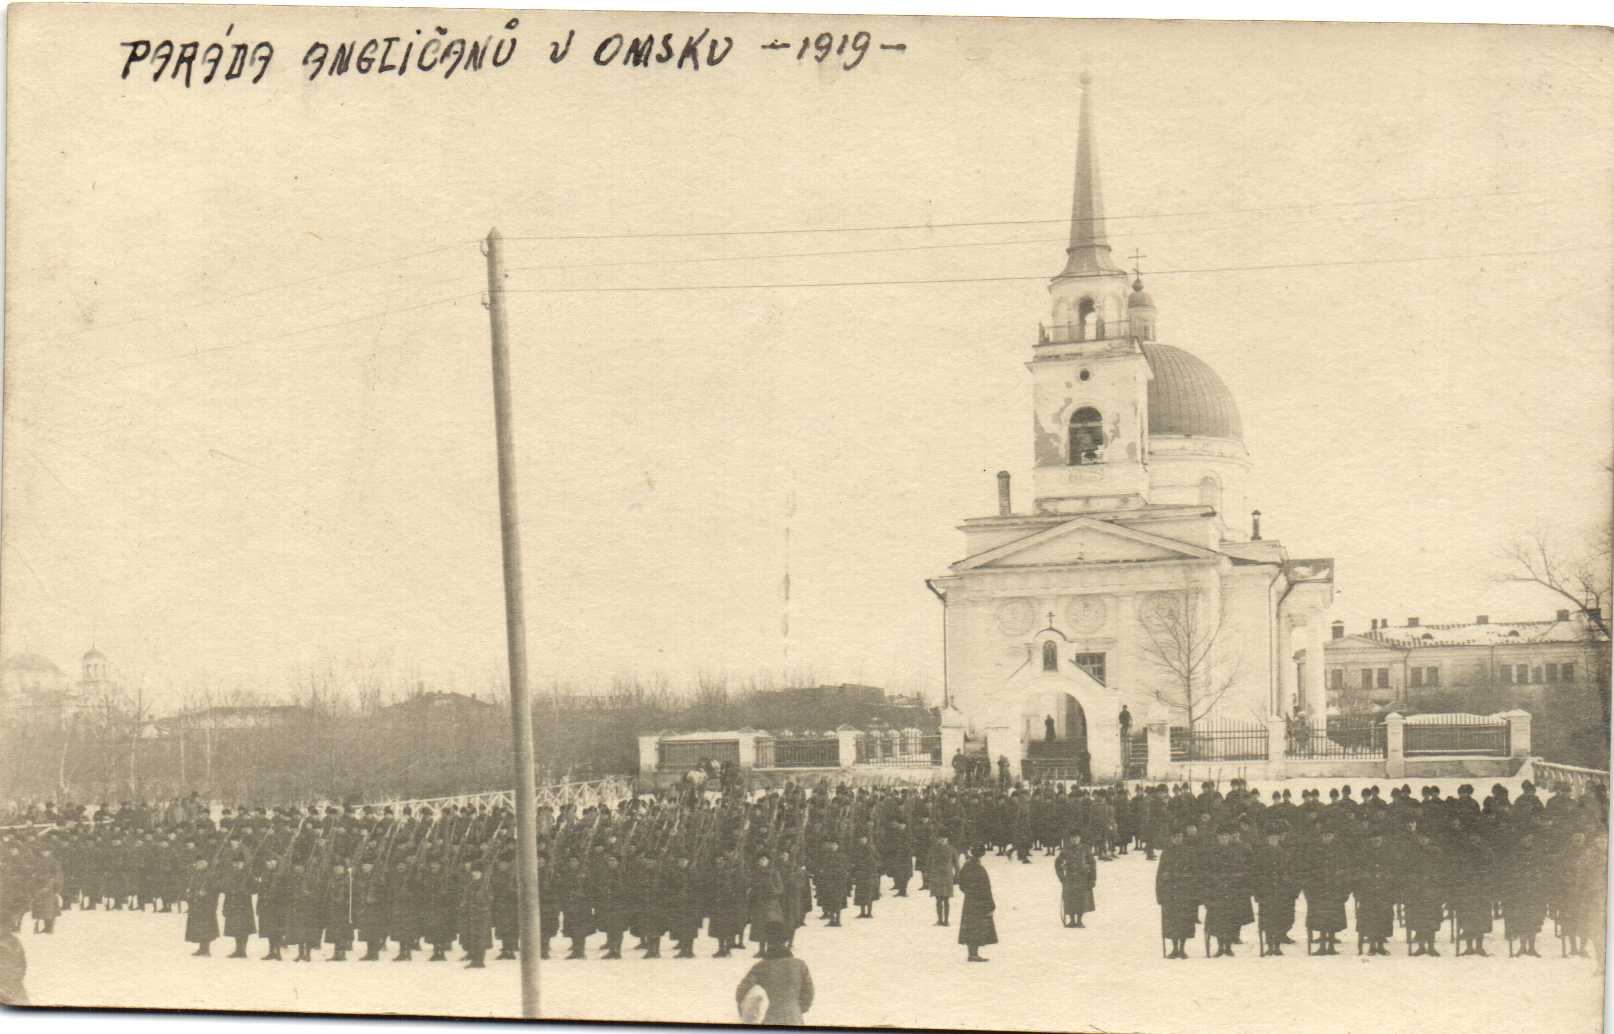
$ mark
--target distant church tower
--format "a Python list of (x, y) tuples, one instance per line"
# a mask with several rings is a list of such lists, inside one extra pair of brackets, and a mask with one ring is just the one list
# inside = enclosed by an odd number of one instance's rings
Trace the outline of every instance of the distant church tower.
[(83, 697), (92, 699), (102, 696), (111, 686), (111, 679), (108, 661), (105, 655), (93, 646), (81, 658), (81, 678), (79, 690)]

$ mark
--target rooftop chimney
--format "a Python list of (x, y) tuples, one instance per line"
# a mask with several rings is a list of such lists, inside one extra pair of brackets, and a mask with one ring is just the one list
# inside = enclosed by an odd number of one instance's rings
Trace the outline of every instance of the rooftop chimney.
[(1010, 488), (1011, 475), (1007, 470), (997, 472), (998, 492), (998, 508), (999, 516), (1009, 516), (1012, 512)]
[(1370, 631), (1377, 631), (1379, 628), (1379, 619), (1371, 619), (1370, 624)]
[(1415, 616), (1407, 619), (1406, 625), (1410, 628), (1419, 626), (1419, 618)]
[(1488, 625), (1489, 621), (1488, 615), (1480, 614), (1482, 615), (1477, 615), (1475, 623), (1478, 625)]
[(1251, 515), (1252, 519), (1252, 541), (1261, 541), (1260, 523), (1261, 513), (1258, 509), (1252, 511)]
[(1337, 640), (1344, 638), (1345, 632), (1345, 627), (1343, 621), (1335, 620), (1331, 626), (1332, 638)]
[(1561, 609), (1557, 611), (1556, 620), (1560, 622), (1567, 622), (1570, 618), (1570, 612), (1566, 609)]

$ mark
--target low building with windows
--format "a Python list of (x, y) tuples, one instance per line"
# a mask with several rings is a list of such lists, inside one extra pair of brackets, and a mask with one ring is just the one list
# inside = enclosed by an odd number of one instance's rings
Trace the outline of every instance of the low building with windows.
[[(1468, 623), (1424, 624), (1416, 616), (1394, 627), (1387, 620), (1373, 619), (1367, 631), (1349, 634), (1342, 622), (1334, 622), (1324, 653), (1329, 713), (1358, 714), (1395, 709), (1407, 712), (1456, 709), (1490, 714), (1519, 706), (1538, 714), (1550, 708), (1553, 692), (1584, 690), (1606, 675), (1607, 640), (1585, 614), (1560, 609), (1551, 620), (1492, 621), (1485, 614)], [(1304, 650), (1296, 656), (1297, 667), (1306, 665)]]

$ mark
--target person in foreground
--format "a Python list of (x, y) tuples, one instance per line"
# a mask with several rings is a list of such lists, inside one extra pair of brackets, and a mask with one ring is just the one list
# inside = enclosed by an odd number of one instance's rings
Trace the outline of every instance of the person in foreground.
[[(742, 1021), (760, 1025), (802, 1025), (804, 1014), (811, 1009), (814, 998), (814, 987), (809, 968), (803, 960), (794, 957), (785, 937), (782, 924), (770, 928), (762, 960), (754, 963), (737, 987), (736, 1002)], [(765, 1000), (766, 1010), (759, 1020), (748, 1016), (748, 998), (754, 1009), (760, 999)], [(761, 995), (753, 994), (760, 989)]]
[(980, 947), (998, 943), (993, 916), (995, 909), (990, 878), (980, 859), (985, 849), (977, 845), (971, 848), (969, 860), (959, 870), (957, 881), (964, 897), (957, 942), (968, 947), (967, 961), (984, 962), (988, 960), (979, 954)]

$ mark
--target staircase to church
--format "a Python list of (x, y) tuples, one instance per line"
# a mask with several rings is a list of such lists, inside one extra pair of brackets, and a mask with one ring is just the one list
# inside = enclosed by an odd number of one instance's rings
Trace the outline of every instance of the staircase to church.
[(1090, 781), (1089, 755), (1079, 742), (1071, 740), (1056, 740), (1034, 740), (1026, 743), (1026, 755), (1022, 764), (1022, 777), (1028, 781), (1047, 780), (1077, 781), (1085, 783)]

